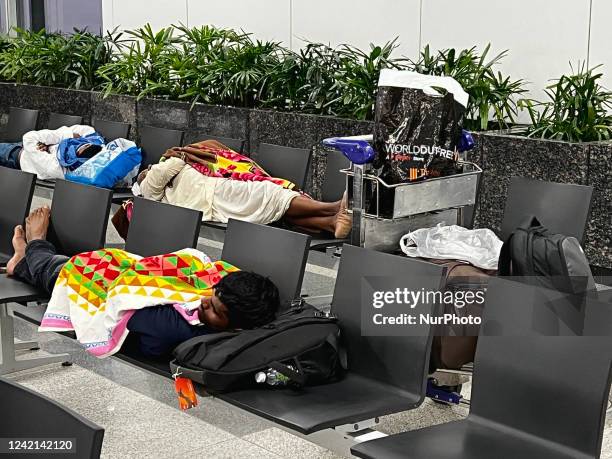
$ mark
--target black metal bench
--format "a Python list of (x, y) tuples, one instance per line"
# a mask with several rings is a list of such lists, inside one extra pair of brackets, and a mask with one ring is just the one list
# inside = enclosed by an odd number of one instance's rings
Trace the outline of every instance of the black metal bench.
[(10, 107), (9, 111), (8, 122), (2, 136), (1, 142), (16, 143), (21, 142), (24, 134), (35, 129), (38, 121), (39, 114), (39, 110), (34, 110), (14, 107)]
[(0, 167), (0, 214), (0, 266), (4, 266), (13, 255), (12, 238), (15, 226), (23, 224), (30, 208), (35, 186), (36, 178), (35, 174), (28, 173), (23, 171)]
[[(87, 459), (96, 459), (100, 457), (104, 434), (104, 429), (69, 409), (42, 395), (13, 382), (0, 377), (0, 405), (3, 409), (3, 413), (0, 419), (0, 436), (4, 439), (37, 439), (58, 440), (58, 446), (65, 446), (66, 450), (63, 455), (59, 450), (59, 457), (71, 457)], [(32, 457), (39, 457), (39, 453), (24, 453), (15, 456)], [(67, 440), (71, 441), (72, 445), (60, 443)]]

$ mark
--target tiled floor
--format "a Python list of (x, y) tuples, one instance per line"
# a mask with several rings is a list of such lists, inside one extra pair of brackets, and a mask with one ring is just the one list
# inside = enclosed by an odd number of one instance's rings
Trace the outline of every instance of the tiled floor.
[[(16, 319), (16, 336), (20, 339), (36, 338), (41, 342), (42, 352), (69, 353), (74, 364), (71, 368), (51, 365), (34, 370), (13, 374), (12, 379), (62, 403), (105, 428), (103, 457), (108, 458), (319, 458), (336, 458), (342, 455), (278, 428), (269, 422), (210, 397), (200, 398), (199, 406), (186, 412), (178, 411), (172, 381), (149, 373), (113, 358), (100, 360), (88, 355), (71, 339), (52, 333), (38, 334), (34, 325)], [(467, 413), (465, 406), (446, 407), (427, 400), (419, 409), (381, 418), (378, 430), (391, 434), (464, 418)], [(321, 254), (312, 254), (304, 282), (303, 292), (312, 296), (332, 294), (337, 260)], [(202, 235), (199, 248), (215, 259), (220, 255), (222, 235), (211, 230)], [(612, 421), (607, 420), (602, 457), (612, 459)], [(112, 227), (108, 234), (108, 242), (115, 242), (119, 240)], [(37, 196), (33, 205), (41, 205), (49, 201)], [(469, 383), (465, 388), (464, 395), (469, 395)]]

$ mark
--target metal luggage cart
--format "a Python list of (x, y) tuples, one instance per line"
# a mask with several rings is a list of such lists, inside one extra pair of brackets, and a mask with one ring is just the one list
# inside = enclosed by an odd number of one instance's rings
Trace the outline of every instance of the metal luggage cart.
[[(351, 244), (384, 252), (393, 252), (399, 249), (399, 241), (403, 235), (420, 228), (432, 227), (439, 223), (452, 224), (461, 224), (463, 208), (476, 204), (479, 179), (482, 169), (473, 163), (465, 161), (458, 163), (464, 167), (462, 173), (443, 177), (427, 179), (423, 181), (397, 184), (389, 184), (376, 175), (375, 171), (369, 163), (361, 165), (353, 163), (351, 168), (342, 170), (346, 175), (346, 187), (349, 197), (349, 209), (353, 217), (353, 225), (350, 240)], [(344, 138), (345, 139), (371, 140), (371, 136)]]

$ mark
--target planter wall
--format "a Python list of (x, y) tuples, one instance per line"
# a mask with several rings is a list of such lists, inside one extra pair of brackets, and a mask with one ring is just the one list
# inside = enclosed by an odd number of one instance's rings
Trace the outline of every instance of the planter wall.
[(91, 111), (92, 121), (97, 119), (104, 120), (112, 120), (131, 124), (130, 135), (130, 140), (136, 140), (138, 137), (137, 112), (136, 107), (136, 98), (131, 96), (117, 95), (111, 95), (105, 98), (99, 93), (91, 92)]
[(45, 127), (49, 118), (49, 114), (54, 112), (72, 115), (78, 115), (83, 116), (84, 123), (90, 123), (92, 106), (91, 99), (91, 92), (48, 87), (10, 84), (2, 83), (0, 86), (0, 111), (3, 115), (7, 114), (10, 106), (40, 110), (38, 122), (39, 129)]
[(322, 149), (318, 147), (323, 139), (335, 136), (343, 136), (367, 134), (372, 132), (372, 122), (367, 122), (321, 116), (261, 110), (251, 110), (249, 119), (250, 149), (253, 157), (257, 160), (257, 153), (260, 143), (268, 143), (298, 148), (313, 148), (313, 156), (311, 166), (306, 183), (306, 191), (314, 197), (319, 199), (320, 191), (327, 164), (327, 153)]
[(477, 163), (484, 169), (480, 195), (476, 213), (476, 227), (489, 228), (499, 233), (505, 205), (510, 177), (519, 176), (555, 182), (588, 185), (594, 186), (594, 194), (590, 219), (585, 239), (585, 251), (592, 265), (612, 269), (612, 224), (610, 215), (612, 196), (610, 176), (612, 163), (612, 143), (571, 143), (530, 139), (524, 137), (491, 133), (477, 134), (477, 147), (471, 154), (470, 159)]
[(197, 104), (192, 108), (190, 103), (149, 99), (143, 99), (137, 103), (137, 122), (139, 126), (148, 125), (181, 130), (185, 132), (184, 143), (190, 143), (202, 139), (207, 135), (221, 136), (239, 139), (249, 140), (249, 110), (238, 108), (213, 106), (201, 104)]
[[(113, 120), (132, 123), (130, 138), (137, 141), (139, 137), (139, 126), (147, 125), (181, 130), (185, 132), (185, 142), (190, 143), (210, 135), (246, 140), (246, 148), (256, 160), (259, 143), (270, 143), (300, 148), (311, 148), (325, 138), (331, 136), (364, 134), (372, 131), (372, 123), (321, 116), (196, 104), (192, 107), (190, 103), (155, 99), (144, 99), (137, 101), (133, 96), (112, 95), (104, 98), (100, 93), (5, 83), (0, 83), (0, 130), (5, 122), (10, 106), (39, 109), (41, 113), (39, 121), (39, 128), (45, 127), (50, 112), (84, 115), (84, 122), (88, 123), (93, 119)], [(314, 196), (318, 196), (326, 164), (326, 154), (315, 148), (311, 170), (307, 179), (306, 191)]]
[[(256, 160), (259, 143), (270, 143), (300, 148), (313, 148), (313, 160), (305, 191), (319, 198), (321, 183), (326, 169), (327, 153), (319, 146), (321, 139), (334, 136), (372, 133), (372, 123), (312, 115), (204, 105), (170, 101), (147, 99), (139, 101), (130, 96), (110, 96), (104, 99), (100, 93), (4, 83), (0, 83), (0, 130), (5, 125), (9, 106), (40, 109), (41, 113), (39, 127), (45, 127), (50, 112), (82, 115), (87, 124), (93, 119), (106, 119), (132, 123), (132, 138), (138, 141), (138, 126), (146, 125), (185, 130), (185, 142), (192, 142), (208, 135), (247, 139), (247, 148)], [(468, 153), (468, 159), (480, 165), (484, 170), (481, 191), (476, 209), (476, 227), (487, 227), (499, 232), (510, 176), (521, 176), (550, 181), (593, 185), (595, 189), (592, 211), (586, 237), (585, 249), (591, 263), (598, 267), (612, 268), (612, 222), (610, 216), (612, 204), (612, 144), (601, 143), (577, 144), (529, 139), (523, 137), (493, 133), (475, 134), (477, 148)]]

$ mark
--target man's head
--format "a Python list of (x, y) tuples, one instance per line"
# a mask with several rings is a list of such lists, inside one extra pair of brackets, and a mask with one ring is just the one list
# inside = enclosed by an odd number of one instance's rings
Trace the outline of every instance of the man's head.
[(82, 158), (90, 158), (92, 157), (102, 150), (103, 147), (101, 145), (93, 144), (82, 144), (77, 150), (77, 156), (81, 157)]
[(213, 297), (202, 299), (202, 307), (200, 311), (200, 319), (213, 328), (220, 329), (250, 329), (262, 326), (270, 322), (274, 319), (280, 304), (278, 288), (267, 278), (252, 272), (238, 271), (227, 275), (213, 287), (215, 292)]

